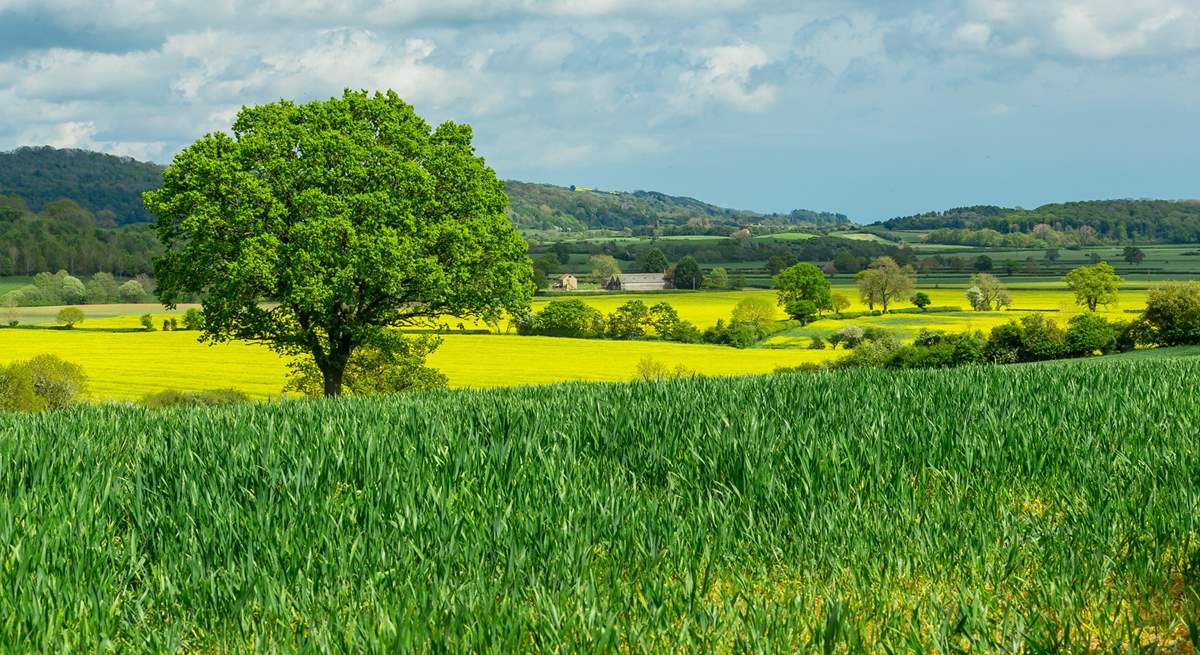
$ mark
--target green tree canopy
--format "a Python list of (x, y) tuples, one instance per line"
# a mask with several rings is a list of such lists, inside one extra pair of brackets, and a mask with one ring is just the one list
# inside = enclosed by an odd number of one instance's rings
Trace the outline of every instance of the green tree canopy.
[(637, 266), (640, 272), (665, 272), (669, 266), (669, 262), (662, 250), (655, 246), (652, 246), (641, 253), (637, 259)]
[(673, 283), (675, 288), (680, 289), (697, 289), (701, 287), (703, 283), (703, 274), (696, 259), (690, 255), (682, 258), (677, 262), (673, 272)]
[(598, 282), (621, 273), (620, 268), (615, 258), (610, 255), (593, 255), (589, 260), (592, 277)]
[[(791, 315), (805, 321), (814, 312), (833, 308), (830, 283), (820, 268), (810, 263), (800, 263), (787, 268), (774, 277), (778, 303)], [(799, 317), (800, 312), (792, 310), (800, 307), (796, 304), (805, 302), (812, 303), (812, 308), (804, 307), (804, 318)]]
[(1098, 305), (1108, 305), (1117, 302), (1119, 286), (1123, 280), (1107, 262), (1100, 262), (1092, 266), (1079, 267), (1068, 272), (1064, 279), (1070, 288), (1074, 291), (1077, 305), (1085, 306), (1091, 311), (1095, 311)]
[(325, 395), (339, 395), (346, 367), (355, 349), (379, 338), (388, 327), (426, 325), (437, 317), (497, 319), (504, 312), (526, 312), (533, 290), (526, 245), (505, 215), (507, 199), (495, 174), (474, 151), (470, 126), (447, 122), (434, 129), (394, 93), (347, 92), (339, 98), (302, 104), (284, 101), (242, 109), (229, 133), (208, 134), (176, 156), (159, 190), (145, 194), (145, 205), (158, 216), (156, 230), (167, 251), (155, 264), (159, 296), (169, 307), (193, 293), (204, 298), (204, 339), (215, 342), (237, 339), (258, 340), (285, 354), (311, 356), (322, 376)]
[(861, 298), (873, 309), (875, 303), (880, 305), (885, 313), (894, 299), (910, 297), (916, 282), (915, 272), (911, 266), (900, 267), (892, 258), (884, 256), (877, 259), (867, 268), (855, 274)]

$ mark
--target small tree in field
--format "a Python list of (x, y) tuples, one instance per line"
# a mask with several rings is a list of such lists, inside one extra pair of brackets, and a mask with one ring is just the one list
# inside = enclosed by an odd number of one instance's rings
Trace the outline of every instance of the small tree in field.
[(3, 308), (3, 320), (9, 327), (14, 327), (19, 324), (20, 317), (17, 311), (18, 301), (16, 292), (9, 292), (0, 299), (0, 308)]
[[(788, 268), (773, 277), (778, 303), (793, 317), (805, 322), (814, 314), (832, 307), (830, 284), (821, 269), (811, 263), (799, 263)], [(811, 309), (799, 305), (805, 302), (810, 303)], [(806, 311), (793, 311), (802, 309)]]
[(1095, 311), (1098, 305), (1107, 305), (1117, 302), (1119, 286), (1123, 280), (1107, 262), (1100, 262), (1092, 266), (1079, 267), (1070, 271), (1064, 278), (1069, 287), (1074, 291), (1077, 305), (1086, 306), (1091, 311)]
[(262, 342), (282, 354), (309, 357), (322, 375), (324, 395), (340, 395), (348, 365), (357, 348), (377, 342), (391, 327), (428, 326), (441, 317), (491, 320), (527, 312), (534, 288), (526, 243), (506, 216), (508, 202), (503, 183), (474, 151), (470, 126), (446, 122), (434, 129), (395, 93), (345, 92), (342, 97), (299, 105), (287, 100), (240, 110), (231, 133), (211, 133), (179, 153), (165, 173), (162, 188), (144, 194), (145, 206), (158, 216), (156, 229), (166, 253), (154, 263), (159, 297), (169, 307), (192, 295), (203, 297), (203, 339), (214, 343), (237, 339)]
[(149, 314), (145, 314), (140, 317), (139, 321), (141, 325), (145, 331), (154, 331), (154, 326), (153, 317)]
[(890, 257), (885, 256), (877, 259), (866, 269), (859, 272), (856, 276), (861, 298), (873, 310), (876, 304), (881, 305), (882, 311), (886, 313), (890, 304), (898, 298), (908, 297), (912, 292), (916, 282), (915, 270), (910, 266), (901, 267)]
[(831, 294), (831, 300), (832, 308), (839, 316), (847, 309), (851, 306), (851, 302), (848, 298), (841, 294)]
[(59, 311), (56, 318), (57, 322), (63, 325), (67, 329), (73, 329), (74, 326), (83, 322), (85, 318), (84, 313), (76, 307), (65, 307)]
[(929, 295), (924, 292), (916, 292), (909, 301), (921, 311), (925, 311), (926, 308), (931, 305), (932, 301)]

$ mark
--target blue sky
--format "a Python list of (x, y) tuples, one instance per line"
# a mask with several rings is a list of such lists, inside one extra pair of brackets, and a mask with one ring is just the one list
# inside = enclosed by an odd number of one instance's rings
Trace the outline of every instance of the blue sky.
[(344, 88), (395, 89), (431, 120), (453, 119), (474, 125), (478, 149), (504, 178), (625, 190), (652, 189), (760, 211), (786, 211), (799, 207), (843, 212), (864, 221), (968, 204), (1036, 205), (1061, 200), (1127, 197), (1200, 198), (1200, 3), (1195, 0), (917, 0), (912, 2), (733, 0), (405, 0), (390, 2), (294, 0), (0, 0), (0, 149), (36, 144), (91, 148), (163, 162), (204, 132), (227, 129), (239, 106), (289, 97), (302, 100), (337, 95)]

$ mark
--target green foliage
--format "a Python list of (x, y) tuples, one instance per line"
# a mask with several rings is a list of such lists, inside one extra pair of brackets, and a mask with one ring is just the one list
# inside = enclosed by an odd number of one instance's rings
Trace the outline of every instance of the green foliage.
[(1094, 265), (1075, 268), (1066, 274), (1064, 279), (1070, 288), (1075, 292), (1077, 305), (1085, 306), (1091, 311), (1095, 311), (1098, 305), (1109, 305), (1117, 302), (1119, 287), (1123, 280), (1107, 262), (1100, 262)]
[(118, 296), (122, 302), (129, 303), (145, 303), (150, 301), (151, 297), (144, 286), (140, 281), (131, 279), (121, 284), (118, 290)]
[(993, 271), (993, 261), (988, 255), (980, 255), (975, 258), (973, 266), (975, 271), (983, 273)]
[(932, 304), (932, 300), (928, 294), (924, 292), (919, 291), (910, 298), (910, 303), (922, 311), (923, 311)]
[(351, 652), (591, 652), (631, 644), (665, 652), (948, 652), (952, 643), (972, 652), (1125, 652), (1138, 642), (1187, 650), (1186, 619), (1200, 615), (1195, 573), (1199, 401), (1194, 391), (1200, 362), (1140, 361), (1083, 366), (975, 367), (943, 371), (837, 371), (817, 374), (431, 393), (159, 412), (133, 407), (105, 407), (50, 414), (0, 416), (0, 479), (8, 519), (0, 527), (10, 565), (0, 567), (5, 642), (16, 651), (117, 652), (323, 650)]
[[(426, 365), (426, 358), (442, 344), (441, 338), (433, 335), (406, 336), (398, 332), (382, 332), (369, 342), (355, 349), (345, 369), (342, 393), (352, 395), (384, 395), (420, 390), (446, 388), (448, 380), (444, 374)], [(296, 392), (309, 396), (325, 396), (325, 379), (323, 373), (310, 356), (296, 358), (289, 366), (290, 374), (284, 390)]]
[(25, 199), (35, 212), (63, 198), (69, 198), (91, 212), (97, 212), (118, 223), (143, 223), (151, 220), (141, 205), (142, 192), (158, 187), (162, 179), (162, 167), (157, 164), (138, 162), (129, 158), (73, 149), (57, 149), (49, 147), (26, 147), (7, 152), (0, 152), (0, 189)]
[(183, 319), (183, 329), (190, 331), (197, 331), (203, 329), (204, 320), (202, 310), (195, 308), (189, 308), (185, 313)]
[(593, 338), (603, 335), (605, 326), (602, 313), (579, 299), (551, 300), (542, 310), (526, 319), (517, 322), (518, 333), (525, 335), (538, 335), (577, 338)]
[(164, 176), (163, 188), (145, 195), (146, 206), (158, 216), (157, 231), (167, 253), (155, 263), (159, 297), (170, 307), (191, 293), (203, 296), (205, 339), (214, 342), (242, 339), (261, 341), (283, 354), (310, 356), (323, 375), (326, 395), (337, 395), (354, 350), (377, 339), (390, 327), (417, 325), (445, 316), (491, 320), (526, 310), (534, 288), (526, 244), (507, 219), (504, 187), (473, 149), (471, 127), (447, 122), (433, 129), (394, 93), (345, 92), (342, 97), (298, 105), (287, 100), (240, 110), (231, 133), (208, 134), (178, 154)]
[(145, 331), (154, 331), (154, 326), (153, 319), (152, 315), (148, 314), (144, 314), (139, 318), (139, 322), (142, 327)]
[(811, 263), (800, 263), (787, 268), (773, 278), (779, 305), (785, 308), (789, 315), (805, 323), (822, 310), (833, 308), (829, 281), (821, 270)]
[(1166, 284), (1150, 291), (1142, 317), (1148, 332), (1144, 338), (1151, 342), (1163, 346), (1172, 346), (1200, 344), (1200, 282), (1189, 281)]
[(740, 299), (732, 311), (732, 322), (754, 324), (759, 332), (765, 332), (774, 319), (775, 313), (775, 307), (764, 298), (754, 296)]
[(645, 336), (645, 328), (650, 320), (650, 313), (648, 308), (642, 300), (630, 300), (623, 304), (608, 316), (606, 330), (606, 337), (614, 339), (631, 339)]
[(96, 272), (86, 283), (86, 294), (89, 303), (95, 304), (116, 303), (120, 298), (120, 288), (112, 274), (105, 272)]
[(1071, 318), (1068, 322), (1068, 327), (1066, 333), (1066, 355), (1074, 357), (1083, 357), (1095, 354), (1110, 354), (1117, 351), (1119, 338), (1124, 329), (1123, 325), (1113, 323), (1094, 313), (1084, 313)]
[(87, 377), (79, 366), (63, 360), (53, 355), (40, 355), (27, 361), (15, 362), (0, 367), (0, 410), (11, 411), (35, 411), (63, 409), (82, 402), (87, 392)]
[(23, 200), (14, 196), (0, 196), (0, 242), (5, 246), (0, 251), (0, 275), (32, 275), (40, 271), (70, 268), (77, 273), (90, 273), (102, 270), (109, 270), (122, 275), (134, 275), (149, 272), (152, 258), (161, 252), (161, 247), (150, 228), (144, 225), (134, 225), (118, 228), (111, 224), (111, 218), (98, 217), (70, 200), (57, 200), (46, 205), (37, 213), (30, 211)]
[(675, 288), (680, 289), (697, 289), (703, 287), (703, 274), (699, 265), (696, 259), (690, 255), (682, 258), (678, 261), (673, 270), (672, 281)]
[(937, 243), (956, 243), (985, 247), (1047, 247), (1052, 250), (1058, 246), (1085, 245), (1092, 242), (1119, 243), (1157, 241), (1179, 243), (1194, 243), (1200, 240), (1200, 201), (1134, 200), (1106, 200), (1052, 204), (1029, 210), (985, 206), (961, 208), (889, 220), (881, 225), (893, 230), (935, 230), (928, 240)]
[(165, 390), (160, 392), (148, 394), (139, 402), (142, 406), (153, 409), (161, 409), (181, 407), (217, 407), (247, 403), (251, 402), (249, 396), (240, 390), (232, 389), (215, 389), (217, 390), (194, 391)]
[(669, 262), (662, 250), (655, 246), (653, 246), (641, 252), (636, 261), (636, 267), (639, 272), (666, 272), (669, 267)]
[(887, 312), (891, 303), (897, 299), (910, 297), (916, 284), (916, 274), (911, 266), (901, 266), (890, 257), (880, 257), (871, 263), (870, 267), (856, 273), (856, 279), (861, 299), (873, 310), (875, 305), (879, 304), (883, 312)]
[(628, 230), (641, 236), (653, 236), (657, 234), (718, 234), (723, 236), (747, 224), (800, 228), (818, 230), (849, 223), (849, 218), (840, 214), (797, 210), (789, 214), (763, 214), (714, 206), (691, 198), (671, 196), (657, 192), (641, 191), (629, 193), (579, 189), (514, 181), (507, 181), (505, 190), (511, 199), (510, 218), (520, 228), (578, 231), (588, 229)]
[(972, 308), (976, 311), (999, 311), (1003, 308), (1011, 307), (1012, 301), (1011, 295), (1003, 283), (996, 277), (988, 273), (976, 273), (971, 276), (969, 284), (971, 285), (966, 292), (966, 296)]
[(729, 275), (727, 270), (723, 267), (714, 267), (704, 278), (704, 288), (709, 289), (723, 290), (729, 288)]
[(0, 297), (0, 306), (3, 310), (3, 314), (0, 318), (4, 324), (10, 327), (16, 327), (19, 323), (19, 315), (17, 311), (18, 301), (18, 296), (16, 292), (9, 292)]
[(831, 294), (831, 309), (840, 316), (845, 310), (851, 306), (851, 301), (842, 294)]
[(84, 314), (78, 307), (65, 307), (56, 314), (56, 321), (67, 329), (71, 329), (78, 324), (84, 322), (85, 318)]
[(593, 255), (589, 260), (589, 264), (591, 275), (595, 281), (599, 282), (616, 275), (620, 274), (621, 270), (615, 258), (609, 255)]

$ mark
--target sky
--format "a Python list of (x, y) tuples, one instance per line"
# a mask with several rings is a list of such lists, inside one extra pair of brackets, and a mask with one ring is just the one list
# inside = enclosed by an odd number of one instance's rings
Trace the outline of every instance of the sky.
[(398, 0), (390, 2), (295, 0), (0, 0), (0, 151), (27, 144), (87, 148), (164, 163), (205, 132), (228, 130), (239, 107), (286, 98), (304, 101), (332, 97), (346, 89), (395, 90), (429, 120), (470, 122), (478, 151), (503, 178), (617, 190), (655, 190), (763, 213), (801, 208), (841, 212), (860, 222), (978, 203), (1033, 207), (1049, 202), (1110, 198), (1200, 198), (1200, 0), (845, 0)]

